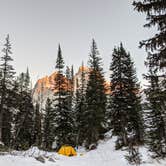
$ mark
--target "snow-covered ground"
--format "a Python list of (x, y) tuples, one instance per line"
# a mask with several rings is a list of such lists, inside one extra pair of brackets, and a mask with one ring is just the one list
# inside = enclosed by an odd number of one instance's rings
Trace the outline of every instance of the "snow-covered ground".
[[(125, 151), (118, 150), (120, 151), (118, 151), (114, 149), (115, 142), (115, 138), (108, 139), (104, 141), (100, 141), (98, 148), (94, 150), (87, 152), (85, 150), (81, 149), (78, 150), (78, 155), (75, 157), (67, 157), (51, 152), (46, 152), (39, 150), (35, 147), (27, 151), (21, 152), (12, 152), (11, 154), (0, 156), (0, 166), (129, 166), (128, 162), (127, 161), (124, 156), (125, 156), (127, 152)], [(147, 150), (143, 147), (139, 149), (142, 155), (142, 159), (143, 163), (142, 162), (141, 166), (166, 166), (166, 160), (159, 160), (161, 161), (152, 160), (149, 156)], [(42, 163), (36, 160), (35, 157), (41, 156), (41, 155), (45, 156), (46, 163)], [(54, 160), (56, 162), (49, 161), (50, 158)]]

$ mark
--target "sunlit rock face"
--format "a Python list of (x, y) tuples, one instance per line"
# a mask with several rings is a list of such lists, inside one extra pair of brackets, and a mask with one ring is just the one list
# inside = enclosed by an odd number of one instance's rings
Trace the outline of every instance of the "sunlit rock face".
[(34, 103), (38, 102), (41, 106), (42, 107), (44, 106), (47, 99), (48, 98), (52, 98), (54, 93), (55, 82), (54, 80), (57, 74), (55, 71), (54, 73), (49, 76), (46, 76), (42, 78), (37, 81), (33, 90), (33, 101)]
[[(81, 66), (80, 68), (79, 66), (79, 69), (77, 73), (75, 74), (74, 79), (74, 91), (76, 91), (81, 85), (81, 77), (83, 71), (84, 73), (85, 78), (85, 82), (86, 86), (88, 82), (88, 77), (90, 70), (89, 68), (85, 66)], [(105, 92), (106, 94), (110, 94), (111, 93), (110, 90), (110, 82), (109, 81), (105, 81)]]
[(81, 66), (80, 68), (79, 66), (79, 69), (77, 73), (75, 74), (74, 79), (74, 92), (76, 92), (76, 90), (80, 88), (81, 84), (81, 76), (83, 71), (85, 79), (85, 85), (86, 83), (85, 87), (87, 84), (88, 80), (89, 68), (85, 66)]
[[(37, 81), (33, 90), (33, 99), (34, 103), (36, 103), (38, 102), (42, 108), (44, 108), (47, 98), (53, 99), (54, 97), (54, 93), (57, 92), (57, 91), (55, 83), (55, 79), (57, 76), (57, 72), (55, 72), (49, 76), (46, 76), (42, 78)], [(87, 85), (88, 80), (88, 76), (90, 69), (88, 67), (84, 66), (85, 67), (79, 67), (78, 71), (74, 76), (74, 83), (73, 87), (70, 80), (68, 80), (65, 76), (64, 78), (68, 86), (65, 87), (66, 91), (68, 89), (71, 91), (75, 92), (81, 85), (81, 78), (82, 72), (84, 72), (85, 78), (85, 84)], [(106, 94), (110, 94), (110, 83), (111, 82), (107, 81), (105, 83)]]

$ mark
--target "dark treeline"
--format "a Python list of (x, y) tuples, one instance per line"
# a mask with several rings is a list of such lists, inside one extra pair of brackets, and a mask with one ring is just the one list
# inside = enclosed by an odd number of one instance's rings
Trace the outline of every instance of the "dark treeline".
[(88, 66), (89, 70), (88, 75), (88, 81), (85, 77), (84, 64), (82, 64), (81, 82), (74, 92), (73, 90), (74, 84), (74, 76), (73, 67), (66, 67), (66, 70), (64, 69), (65, 65), (60, 45), (59, 44), (57, 58), (55, 66), (56, 73), (54, 84), (55, 93), (53, 99), (47, 99), (45, 107), (41, 108), (39, 103), (33, 103), (32, 94), (32, 90), (30, 87), (30, 78), (28, 70), (16, 77), (14, 70), (10, 62), (12, 61), (11, 54), (11, 47), (8, 35), (3, 49), (4, 55), (1, 60), (1, 121), (0, 129), (1, 133), (0, 137), (1, 141), (5, 146), (16, 149), (26, 149), (32, 146), (37, 146), (49, 150), (56, 149), (65, 144), (69, 144), (73, 146), (84, 146), (88, 149), (96, 146), (99, 139), (103, 139), (106, 132), (112, 130), (114, 135), (118, 136), (116, 145), (117, 149), (128, 145), (132, 141), (133, 144), (139, 144), (143, 143), (143, 129), (140, 100), (139, 86), (137, 82), (135, 69), (129, 53), (126, 52), (122, 44), (113, 50), (112, 61), (110, 69), (112, 71), (111, 78), (111, 94), (106, 94), (106, 83), (102, 66), (102, 59), (98, 50), (95, 40), (93, 39), (89, 56)]
[(9, 36), (7, 36), (2, 53), (0, 64), (0, 134), (1, 148), (5, 147), (7, 148), (20, 150), (29, 148), (32, 146), (37, 146), (42, 149), (49, 150), (59, 149), (62, 145), (67, 144), (74, 146), (74, 147), (83, 146), (89, 149), (96, 148), (97, 144), (100, 139), (104, 139), (105, 133), (111, 130), (113, 135), (117, 138), (115, 145), (115, 149), (127, 148), (129, 152), (127, 159), (131, 162), (140, 162), (138, 147), (140, 145), (147, 144), (154, 157), (166, 157), (166, 74), (165, 70), (166, 64), (166, 38), (162, 37), (166, 35), (166, 26), (165, 11), (166, 5), (165, 0), (153, 2), (149, 0), (143, 2), (139, 1), (133, 3), (137, 11), (146, 13), (148, 22), (145, 26), (150, 27), (156, 25), (158, 26), (158, 34), (152, 38), (141, 42), (140, 47), (145, 46), (148, 54), (145, 64), (149, 70), (144, 76), (149, 82), (148, 86), (144, 91), (146, 95), (146, 102), (141, 101), (142, 92), (137, 78), (135, 66), (130, 54), (124, 47), (122, 43), (114, 48), (112, 55), (112, 60), (110, 63), (110, 94), (106, 93), (106, 81), (104, 77), (104, 72), (102, 66), (102, 58), (98, 50), (95, 40), (93, 39), (90, 51), (88, 65), (88, 80), (85, 76), (84, 63), (82, 63), (80, 83), (74, 91), (74, 72), (73, 67), (66, 67), (60, 45), (59, 44), (57, 58), (55, 66), (56, 74), (54, 81), (54, 97), (48, 98), (44, 108), (40, 108), (40, 103), (33, 103), (32, 94), (32, 90), (30, 86), (30, 78), (28, 68), (25, 73), (21, 73), (19, 76), (15, 76), (14, 70), (11, 64), (13, 60), (11, 57), (12, 52)]

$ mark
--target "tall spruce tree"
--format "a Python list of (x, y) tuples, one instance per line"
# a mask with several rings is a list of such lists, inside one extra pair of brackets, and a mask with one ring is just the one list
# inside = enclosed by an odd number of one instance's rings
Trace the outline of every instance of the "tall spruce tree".
[(156, 73), (153, 72), (153, 70), (151, 71), (149, 71), (149, 75), (145, 75), (146, 79), (148, 79), (149, 83), (149, 85), (147, 89), (145, 91), (147, 97), (148, 105), (148, 111), (145, 111), (145, 116), (146, 138), (146, 143), (148, 144), (150, 152), (154, 152), (153, 157), (164, 157), (166, 154), (166, 146), (164, 128), (164, 120), (162, 119), (161, 110), (160, 98), (159, 97), (156, 93), (159, 94), (160, 92), (158, 77), (156, 77)]
[(42, 142), (42, 133), (41, 128), (42, 130), (41, 126), (41, 122), (42, 120), (40, 111), (40, 107), (38, 103), (35, 105), (34, 112), (34, 138), (33, 142), (34, 142), (36, 146), (40, 147)]
[[(18, 103), (18, 109), (17, 113), (15, 117), (15, 133), (14, 144), (16, 149), (25, 149), (29, 148), (33, 143), (34, 145), (34, 109), (32, 101), (31, 90), (29, 86), (30, 82), (29, 78), (29, 74), (28, 72), (26, 73), (21, 73), (17, 80), (18, 82), (18, 88), (19, 98), (17, 99)], [(29, 83), (26, 81), (29, 80)]]
[(25, 88), (25, 91), (27, 91), (31, 90), (30, 83), (30, 78), (29, 69), (27, 68), (25, 75), (25, 81), (24, 82), (25, 86), (24, 84)]
[(74, 68), (72, 64), (71, 69), (71, 87), (73, 93), (74, 90)]
[(156, 26), (158, 31), (156, 35), (155, 33), (155, 36), (147, 40), (142, 40), (144, 41), (140, 42), (140, 47), (141, 47), (145, 46), (147, 51), (149, 51), (152, 53), (148, 55), (149, 60), (151, 63), (150, 65), (157, 67), (161, 69), (165, 69), (166, 65), (166, 57), (165, 55), (166, 51), (166, 47), (165, 42), (166, 44), (166, 38), (163, 36), (166, 36), (166, 21), (165, 17), (166, 13), (166, 5), (165, 0), (136, 0), (138, 1), (134, 1), (133, 4), (138, 12), (145, 13), (146, 15), (147, 24), (144, 25), (144, 27), (150, 28)]
[(69, 66), (66, 66), (66, 73), (65, 73), (67, 80), (67, 88), (70, 92), (70, 88), (71, 76), (71, 72)]
[[(155, 152), (157, 156), (166, 156), (166, 149), (161, 148), (166, 146), (166, 104), (165, 100), (166, 96), (166, 55), (165, 57), (166, 51), (166, 37), (165, 39), (166, 33), (166, 5), (165, 0), (154, 0), (156, 1), (148, 0), (138, 0), (133, 2), (133, 4), (138, 12), (145, 13), (147, 22), (144, 26), (150, 28), (156, 26), (158, 31), (152, 38), (146, 40), (140, 41), (140, 47), (145, 47), (148, 54), (147, 59), (145, 63), (149, 70), (145, 77), (149, 81), (149, 85), (146, 91), (147, 98), (149, 102), (150, 110), (151, 108), (151, 113), (148, 113), (148, 119), (151, 118), (151, 123), (148, 128), (148, 130), (152, 131), (148, 134), (150, 143), (149, 141), (150, 147), (149, 145), (150, 150)], [(162, 146), (160, 145), (165, 144)]]
[(66, 79), (66, 81), (67, 87), (66, 85), (67, 97), (68, 103), (68, 107), (71, 111), (72, 107), (72, 101), (73, 97), (72, 80), (71, 71), (69, 67), (67, 65), (66, 68), (66, 73), (65, 73), (67, 81)]
[(136, 75), (132, 60), (131, 62), (130, 54), (125, 51), (122, 44), (117, 48), (114, 48), (114, 50), (112, 56), (112, 62), (110, 66), (111, 76), (111, 108), (112, 108), (110, 112), (111, 116), (111, 124), (113, 129), (113, 133), (118, 136), (117, 144), (116, 144), (118, 149), (119, 148), (124, 145), (128, 145), (131, 141), (136, 143), (140, 143), (142, 141), (142, 137), (143, 131), (142, 133), (141, 109), (139, 95), (138, 97), (139, 92)]
[(69, 105), (69, 94), (67, 91), (67, 79), (64, 75), (63, 69), (64, 67), (64, 61), (63, 59), (61, 49), (59, 44), (58, 53), (55, 69), (56, 67), (57, 71), (57, 74), (55, 78), (55, 88), (56, 90), (55, 94), (55, 98), (54, 103), (55, 101), (54, 110), (56, 114), (55, 117), (55, 124), (56, 122), (55, 131), (55, 138), (57, 146), (56, 148), (58, 148), (63, 145), (66, 144), (74, 144), (72, 133), (73, 133), (73, 120), (71, 114), (71, 108)]
[(104, 127), (103, 126), (105, 117), (106, 107), (106, 103), (105, 84), (104, 75), (101, 60), (101, 58), (98, 51), (95, 40), (93, 39), (91, 48), (91, 52), (89, 56), (89, 69), (90, 67), (89, 75), (89, 79), (87, 84), (86, 95), (86, 107), (83, 115), (84, 121), (84, 128), (85, 134), (84, 132), (85, 140), (85, 145), (88, 149), (91, 144), (97, 144), (97, 142), (104, 131)]
[(73, 99), (74, 93), (74, 66), (72, 64), (70, 72), (70, 75), (71, 79), (70, 77), (71, 81), (71, 95)]
[(77, 147), (78, 145), (82, 145), (85, 138), (84, 134), (86, 131), (84, 129), (84, 114), (86, 103), (85, 105), (86, 99), (85, 100), (86, 90), (86, 83), (85, 76), (84, 65), (82, 62), (81, 71), (80, 85), (78, 82), (78, 80), (76, 80), (77, 88), (75, 94), (75, 100), (74, 107), (75, 113), (76, 129), (76, 143)]
[(0, 94), (0, 141), (6, 143), (4, 144), (9, 145), (11, 134), (11, 127), (12, 113), (9, 104), (9, 97), (11, 94), (11, 90), (13, 86), (13, 80), (15, 72), (11, 64), (10, 64), (13, 60), (10, 55), (12, 54), (11, 50), (11, 46), (9, 38), (9, 35), (7, 35), (3, 50), (2, 49), (3, 55), (1, 58), (0, 71), (1, 71)]
[(44, 149), (49, 150), (53, 149), (52, 148), (53, 143), (55, 139), (55, 124), (56, 126), (55, 119), (55, 110), (53, 109), (52, 102), (49, 98), (47, 98), (46, 105), (44, 110), (45, 112), (43, 124), (43, 145)]

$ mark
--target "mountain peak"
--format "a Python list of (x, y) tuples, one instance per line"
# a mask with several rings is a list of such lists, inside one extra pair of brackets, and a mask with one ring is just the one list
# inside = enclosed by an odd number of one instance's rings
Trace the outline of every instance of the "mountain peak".
[[(33, 98), (34, 102), (37, 102), (42, 103), (43, 107), (48, 97), (51, 98), (53, 98), (54, 94), (57, 90), (56, 88), (55, 90), (55, 79), (58, 72), (56, 71), (49, 76), (44, 76), (46, 77), (41, 78), (37, 81), (33, 90)], [(81, 84), (81, 74), (83, 71), (85, 75), (86, 85), (87, 83), (90, 69), (88, 67), (84, 66), (80, 66), (77, 73), (74, 76), (74, 85), (73, 90), (76, 91), (79, 87)], [(109, 95), (111, 93), (110, 90), (110, 83), (109, 81), (105, 81), (105, 89), (106, 89), (105, 93)], [(71, 81), (69, 80), (64, 76), (67, 82), (68, 80), (69, 82), (69, 89), (72, 90), (71, 85)], [(66, 89), (67, 91), (67, 86)]]

